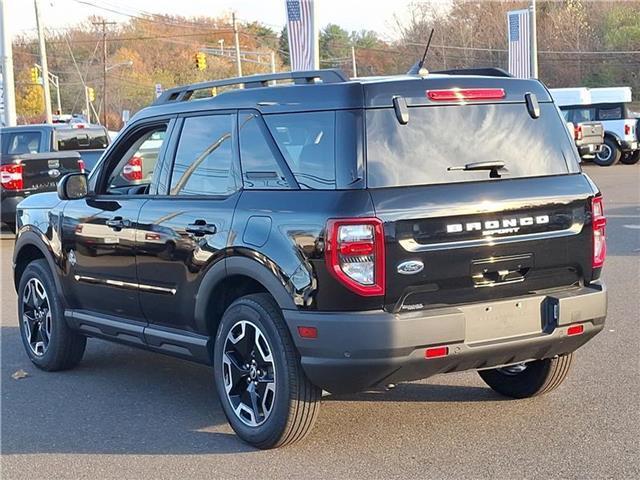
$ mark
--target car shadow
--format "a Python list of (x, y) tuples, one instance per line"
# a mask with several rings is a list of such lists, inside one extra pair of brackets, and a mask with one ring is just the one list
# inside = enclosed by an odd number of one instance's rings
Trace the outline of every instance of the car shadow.
[[(83, 362), (75, 369), (63, 372), (43, 372), (34, 367), (24, 353), (18, 327), (4, 327), (0, 330), (1, 340), (2, 403), (1, 454), (63, 453), (86, 454), (227, 454), (256, 451), (236, 437), (227, 422), (215, 393), (209, 367), (90, 338)], [(373, 391), (350, 395), (329, 395), (322, 399), (335, 409), (342, 402), (492, 402), (503, 399), (487, 388), (451, 385), (399, 384), (391, 391)], [(11, 377), (18, 369), (27, 372), (27, 378), (16, 380)]]

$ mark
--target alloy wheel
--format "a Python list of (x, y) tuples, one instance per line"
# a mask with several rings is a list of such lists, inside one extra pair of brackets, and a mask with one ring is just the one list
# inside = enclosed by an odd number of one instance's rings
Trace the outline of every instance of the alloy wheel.
[(51, 338), (52, 330), (52, 320), (50, 304), (46, 291), (41, 281), (36, 278), (31, 278), (26, 285), (22, 297), (22, 319), (24, 330), (24, 335), (31, 350), (36, 356), (43, 356), (46, 352)]
[(607, 144), (603, 144), (600, 151), (596, 154), (599, 160), (603, 162), (605, 162), (609, 161), (613, 153), (611, 148)]
[(229, 331), (226, 338), (222, 355), (222, 374), (227, 398), (236, 416), (247, 426), (254, 427), (261, 425), (266, 421), (272, 411), (275, 404), (276, 386), (276, 377), (275, 366), (271, 347), (264, 334), (258, 326), (249, 321), (240, 320)]

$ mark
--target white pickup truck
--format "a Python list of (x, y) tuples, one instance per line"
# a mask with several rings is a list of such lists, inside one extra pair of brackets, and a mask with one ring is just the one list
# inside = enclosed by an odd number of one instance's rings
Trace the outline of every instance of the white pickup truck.
[(640, 160), (637, 126), (638, 120), (632, 113), (630, 109), (632, 94), (630, 87), (590, 88), (579, 87), (575, 88), (559, 88), (550, 90), (552, 97), (567, 119), (577, 115), (585, 120), (602, 122), (605, 132), (604, 143), (594, 159), (595, 163), (604, 166), (609, 166), (619, 161), (626, 164), (634, 164)]

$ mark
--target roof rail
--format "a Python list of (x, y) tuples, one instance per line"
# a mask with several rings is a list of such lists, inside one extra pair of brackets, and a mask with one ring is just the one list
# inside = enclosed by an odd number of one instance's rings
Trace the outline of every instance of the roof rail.
[(513, 77), (510, 73), (500, 68), (494, 67), (482, 67), (480, 68), (456, 69), (444, 70), (429, 72), (432, 73), (454, 75), (475, 75), (482, 76), (505, 77)]
[(219, 87), (236, 85), (246, 88), (267, 87), (273, 82), (280, 80), (293, 80), (295, 84), (311, 84), (315, 83), (319, 80), (323, 83), (339, 83), (349, 81), (349, 78), (340, 69), (323, 69), (321, 70), (284, 72), (268, 74), (261, 74), (203, 82), (186, 85), (166, 90), (157, 99), (153, 105), (157, 105), (175, 102), (187, 101), (192, 97), (193, 93), (197, 91)]

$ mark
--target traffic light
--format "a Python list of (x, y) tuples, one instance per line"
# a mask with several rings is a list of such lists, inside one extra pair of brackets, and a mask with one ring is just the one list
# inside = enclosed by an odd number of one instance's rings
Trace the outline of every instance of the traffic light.
[(95, 90), (91, 87), (87, 87), (87, 92), (90, 103), (91, 102), (95, 101)]
[(37, 67), (31, 67), (30, 70), (31, 83), (39, 83), (40, 75)]
[(206, 69), (207, 67), (206, 59), (206, 55), (202, 52), (197, 52), (194, 57), (195, 63), (197, 69), (202, 71)]

